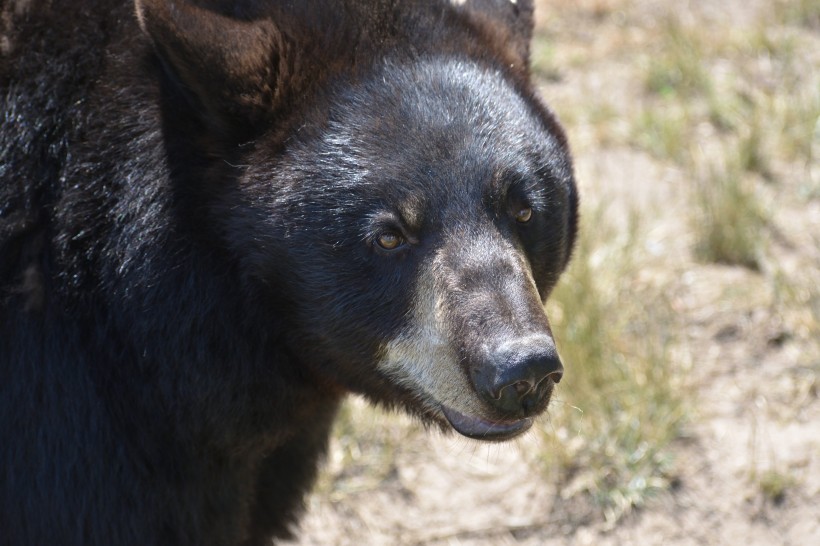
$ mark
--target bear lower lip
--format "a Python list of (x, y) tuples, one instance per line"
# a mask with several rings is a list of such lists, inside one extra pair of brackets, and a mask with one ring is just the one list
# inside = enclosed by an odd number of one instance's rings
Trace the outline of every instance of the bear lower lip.
[(534, 421), (530, 418), (525, 418), (513, 421), (494, 421), (475, 416), (466, 415), (446, 406), (442, 406), (442, 412), (454, 430), (467, 437), (478, 440), (487, 441), (501, 441), (513, 438), (529, 429)]

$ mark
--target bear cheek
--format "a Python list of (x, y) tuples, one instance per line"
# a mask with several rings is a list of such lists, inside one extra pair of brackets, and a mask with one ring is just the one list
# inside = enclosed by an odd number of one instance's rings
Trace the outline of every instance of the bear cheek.
[(343, 383), (351, 390), (361, 392), (365, 390), (361, 381), (376, 382), (369, 373), (383, 357), (383, 347), (407, 327), (408, 310), (413, 305), (412, 274), (404, 275), (395, 263), (386, 267), (377, 260), (371, 260), (358, 247), (363, 244), (358, 240), (348, 245), (334, 247), (330, 245), (298, 245), (302, 250), (292, 255), (292, 261), (298, 263), (299, 275), (292, 275), (287, 279), (289, 308), (295, 315), (291, 322), (300, 352), (307, 353), (312, 364), (321, 367), (323, 372), (341, 383), (346, 376), (356, 378)]

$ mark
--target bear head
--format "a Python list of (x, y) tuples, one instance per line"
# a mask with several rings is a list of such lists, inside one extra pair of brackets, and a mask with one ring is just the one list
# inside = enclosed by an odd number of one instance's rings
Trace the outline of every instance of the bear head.
[[(577, 196), (566, 138), (556, 120), (531, 91), (527, 70), (532, 11), (530, 2), (351, 2), (344, 10), (328, 13), (321, 1), (300, 5), (248, 2), (228, 7), (153, 0), (137, 1), (138, 16), (171, 79), (185, 94), (211, 137), (207, 156), (219, 158), (208, 171), (209, 191), (217, 195), (207, 210), (226, 249), (246, 273), (246, 282), (276, 321), (295, 361), (317, 379), (389, 406), (400, 406), (425, 419), (473, 438), (502, 441), (528, 429), (534, 417), (544, 411), (563, 371), (543, 304), (569, 261), (577, 225)], [(389, 24), (398, 14), (410, 22), (411, 33)]]

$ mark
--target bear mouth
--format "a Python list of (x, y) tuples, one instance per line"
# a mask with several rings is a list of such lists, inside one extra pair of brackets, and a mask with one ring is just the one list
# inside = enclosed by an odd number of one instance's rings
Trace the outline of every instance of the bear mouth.
[(463, 435), (470, 438), (483, 441), (505, 441), (521, 434), (529, 429), (533, 423), (533, 418), (524, 418), (517, 420), (491, 420), (475, 416), (466, 415), (446, 406), (442, 405), (441, 408), (444, 415), (454, 430)]

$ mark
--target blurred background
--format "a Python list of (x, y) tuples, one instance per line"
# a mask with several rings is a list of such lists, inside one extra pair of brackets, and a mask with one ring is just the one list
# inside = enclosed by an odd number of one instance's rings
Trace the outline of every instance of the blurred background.
[(508, 445), (486, 445), (424, 429), (408, 418), (374, 409), (356, 398), (346, 404), (336, 428), (328, 460), (302, 526), (299, 545), (444, 545), (683, 544), (820, 545), (820, 107), (820, 0), (538, 0), (538, 20), (532, 52), (533, 71), (543, 96), (565, 126), (574, 152), (582, 200), (582, 233), (574, 261), (547, 306), (567, 372), (548, 413), (527, 436)]

